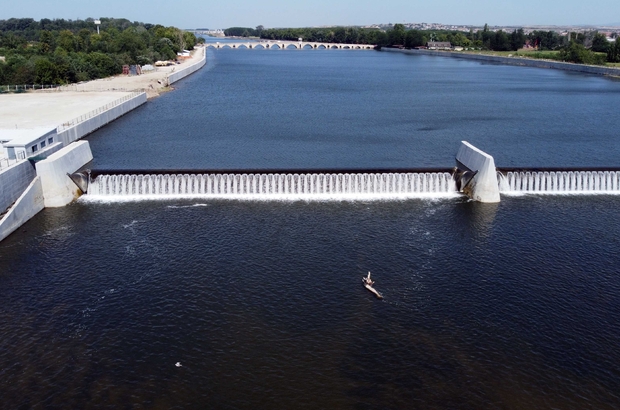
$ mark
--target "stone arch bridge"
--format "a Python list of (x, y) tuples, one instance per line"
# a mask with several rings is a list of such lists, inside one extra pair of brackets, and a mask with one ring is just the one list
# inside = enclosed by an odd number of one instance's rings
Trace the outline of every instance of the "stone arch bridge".
[(335, 49), (352, 49), (371, 50), (375, 48), (375, 45), (359, 44), (326, 43), (318, 42), (281, 41), (272, 41), (250, 42), (238, 41), (240, 42), (208, 43), (204, 45), (207, 47), (211, 47), (217, 49), (226, 48), (226, 47), (234, 49), (242, 48), (253, 49)]

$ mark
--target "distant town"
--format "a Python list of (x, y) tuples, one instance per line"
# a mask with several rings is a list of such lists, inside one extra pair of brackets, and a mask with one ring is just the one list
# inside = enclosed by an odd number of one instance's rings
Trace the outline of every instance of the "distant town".
[[(535, 31), (551, 31), (556, 32), (562, 36), (567, 36), (569, 32), (597, 32), (606, 36), (608, 39), (613, 40), (620, 34), (620, 24), (616, 25), (584, 26), (570, 26), (540, 25), (518, 26), (514, 25), (510, 26), (487, 26), (488, 30), (495, 32), (501, 30), (505, 32), (512, 32), (521, 28), (525, 34), (529, 34)], [(485, 26), (471, 25), (454, 25), (439, 23), (423, 23), (401, 23), (407, 30), (440, 31), (458, 31), (466, 33), (473, 31), (483, 30)], [(218, 29), (198, 28), (188, 30), (197, 34), (206, 35), (214, 37), (225, 37), (224, 29)], [(385, 24), (377, 24), (362, 26), (353, 26), (361, 28), (368, 29), (389, 30), (395, 25), (391, 23)], [(317, 26), (314, 28), (322, 28), (330, 26)]]

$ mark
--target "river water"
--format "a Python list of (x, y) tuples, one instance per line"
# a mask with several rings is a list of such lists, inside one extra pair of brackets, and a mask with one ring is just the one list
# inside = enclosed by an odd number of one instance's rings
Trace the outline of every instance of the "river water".
[[(119, 202), (81, 200), (63, 209), (46, 209), (0, 244), (0, 408), (24, 408), (334, 408), (611, 409), (620, 407), (620, 276), (620, 195), (504, 195), (500, 204), (478, 204), (456, 196), (405, 200), (245, 201), (200, 198)], [(165, 94), (90, 136), (94, 168), (171, 169), (451, 167), (460, 141), (466, 140), (494, 155), (497, 166), (617, 167), (620, 150), (618, 103), (620, 83), (603, 78), (434, 57), (342, 50), (225, 50), (209, 51), (207, 66)], [(370, 270), (384, 299), (378, 300), (361, 286), (361, 277)]]

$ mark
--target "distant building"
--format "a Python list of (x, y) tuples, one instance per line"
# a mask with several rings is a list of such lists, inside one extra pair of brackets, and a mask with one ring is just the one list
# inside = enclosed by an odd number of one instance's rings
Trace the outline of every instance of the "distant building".
[(451, 50), (452, 48), (451, 43), (449, 42), (427, 42), (427, 48), (431, 50)]

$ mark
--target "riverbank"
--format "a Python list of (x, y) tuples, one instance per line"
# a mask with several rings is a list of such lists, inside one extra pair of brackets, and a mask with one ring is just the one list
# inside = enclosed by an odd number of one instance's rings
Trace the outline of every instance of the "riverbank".
[(123, 75), (57, 88), (17, 94), (0, 94), (0, 139), (4, 144), (0, 157), (0, 186), (5, 188), (0, 193), (0, 241), (12, 233), (45, 207), (64, 206), (80, 195), (80, 191), (67, 175), (73, 173), (93, 159), (88, 141), (74, 142), (146, 103), (148, 98), (154, 98), (162, 92), (170, 89), (170, 85), (202, 68), (206, 62), (206, 49), (202, 46), (181, 64), (160, 68), (155, 71), (138, 76)]
[(448, 51), (430, 50), (409, 50), (390, 48), (382, 48), (381, 51), (396, 52), (417, 55), (428, 55), (466, 59), (508, 65), (555, 69), (596, 75), (600, 75), (620, 78), (620, 68), (595, 66), (547, 60), (510, 56), (499, 56)]
[[(147, 98), (150, 99), (158, 96), (163, 92), (170, 90), (171, 84), (192, 73), (206, 64), (206, 47), (198, 46), (191, 52), (191, 57), (171, 66), (155, 67), (155, 71), (145, 72), (140, 75), (119, 75), (77, 84), (72, 84), (61, 87), (62, 91), (98, 92), (103, 91), (143, 91), (147, 93)], [(43, 93), (50, 92), (41, 90), (36, 93)]]

